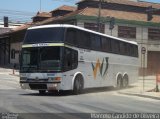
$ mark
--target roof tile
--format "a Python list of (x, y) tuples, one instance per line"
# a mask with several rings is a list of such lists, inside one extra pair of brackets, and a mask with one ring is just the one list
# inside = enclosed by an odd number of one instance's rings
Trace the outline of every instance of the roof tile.
[(76, 10), (77, 8), (78, 7), (64, 5), (60, 7), (59, 6), (56, 10), (55, 8), (53, 11), (50, 12), (56, 12), (54, 11), (60, 10), (71, 11), (71, 12)]
[(48, 18), (52, 17), (52, 14), (47, 12), (38, 12), (36, 16), (35, 16), (32, 18), (37, 17), (44, 17)]
[[(130, 20), (141, 21), (147, 22), (147, 14), (139, 13), (132, 12), (120, 11), (114, 10), (102, 9), (101, 12), (101, 16), (106, 17), (114, 17), (118, 19)], [(81, 12), (79, 13), (80, 15), (93, 16), (98, 16), (98, 9), (94, 8), (86, 8)], [(153, 18), (151, 22), (160, 23), (160, 16), (156, 15), (153, 15)]]
[[(160, 8), (160, 3), (147, 2), (143, 1), (137, 1), (139, 2), (128, 0), (104, 0), (104, 2), (113, 3), (121, 4), (135, 6), (141, 7), (145, 7), (152, 6), (154, 8)], [(84, 1), (92, 1), (90, 0), (81, 0), (81, 1), (76, 4), (78, 4)], [(94, 1), (100, 1), (98, 0), (91, 0)]]

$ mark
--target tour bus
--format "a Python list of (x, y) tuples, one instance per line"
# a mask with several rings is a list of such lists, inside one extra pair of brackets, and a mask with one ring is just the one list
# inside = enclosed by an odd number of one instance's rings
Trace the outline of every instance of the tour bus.
[(20, 59), (20, 85), (22, 89), (26, 89), (37, 90), (40, 94), (44, 94), (47, 91), (51, 91), (55, 90), (59, 91), (64, 90), (72, 90), (74, 94), (78, 94), (82, 92), (83, 89), (90, 88), (94, 88), (112, 86), (117, 87), (118, 89), (127, 87), (130, 84), (136, 81), (138, 76), (138, 46), (136, 42), (124, 40), (119, 38), (114, 37), (87, 29), (72, 25), (63, 24), (58, 24), (54, 25), (49, 25), (37, 26), (29, 28), (26, 33), (25, 38), (23, 42), (21, 54)]

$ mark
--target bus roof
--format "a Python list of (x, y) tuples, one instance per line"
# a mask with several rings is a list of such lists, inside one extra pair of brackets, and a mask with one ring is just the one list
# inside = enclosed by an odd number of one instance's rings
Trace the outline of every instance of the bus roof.
[(34, 29), (49, 28), (60, 27), (69, 28), (73, 28), (85, 31), (89, 32), (103, 36), (109, 37), (117, 40), (129, 43), (133, 44), (138, 45), (137, 42), (133, 41), (130, 41), (119, 38), (112, 36), (101, 33), (94, 31), (88, 29), (73, 25), (65, 24), (55, 24), (51, 25), (46, 25), (36, 26), (28, 28), (28, 30)]

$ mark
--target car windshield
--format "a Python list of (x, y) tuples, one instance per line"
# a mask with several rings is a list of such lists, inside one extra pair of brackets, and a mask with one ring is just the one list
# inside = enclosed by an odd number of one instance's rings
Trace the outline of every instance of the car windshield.
[(61, 63), (60, 52), (61, 48), (59, 47), (43, 47), (39, 48), (26, 48), (22, 49), (21, 67), (21, 71), (24, 72), (45, 72), (56, 71), (60, 71), (61, 69)]
[(63, 42), (64, 38), (64, 33), (65, 29), (64, 28), (60, 28), (56, 27), (58, 28), (49, 28), (33, 29), (27, 30), (27, 32), (25, 37), (24, 44), (31, 44), (35, 43), (33, 44), (39, 43), (43, 43), (58, 42)]

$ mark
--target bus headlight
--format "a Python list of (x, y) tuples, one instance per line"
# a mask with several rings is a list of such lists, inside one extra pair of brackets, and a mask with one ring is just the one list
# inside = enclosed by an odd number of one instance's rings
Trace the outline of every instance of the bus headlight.
[(48, 80), (53, 81), (54, 80), (59, 81), (63, 78), (59, 77), (49, 77)]
[(60, 81), (61, 79), (61, 77), (55, 77), (54, 80)]

